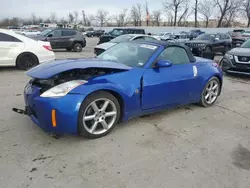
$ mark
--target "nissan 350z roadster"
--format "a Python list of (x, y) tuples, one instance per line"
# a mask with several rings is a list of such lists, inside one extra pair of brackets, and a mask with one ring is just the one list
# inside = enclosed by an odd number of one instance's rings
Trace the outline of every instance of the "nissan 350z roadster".
[(155, 41), (148, 42), (143, 41), (121, 43), (114, 46), (95, 58), (89, 59), (77, 59), (57, 60), (39, 65), (31, 69), (26, 73), (31, 79), (25, 87), (24, 92), (25, 110), (13, 109), (14, 111), (30, 116), (34, 123), (47, 132), (57, 134), (79, 134), (89, 138), (98, 138), (108, 134), (119, 122), (123, 122), (135, 117), (144, 115), (164, 109), (177, 107), (193, 103), (199, 103), (201, 106), (208, 107), (214, 104), (221, 93), (223, 77), (221, 70), (215, 62), (211, 60), (193, 56), (189, 48), (185, 45)]

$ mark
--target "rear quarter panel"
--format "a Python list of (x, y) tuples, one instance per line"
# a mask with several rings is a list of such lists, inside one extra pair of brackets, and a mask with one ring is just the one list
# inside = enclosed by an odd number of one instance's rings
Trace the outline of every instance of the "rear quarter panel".
[(207, 59), (198, 57), (194, 57), (196, 58), (195, 66), (196, 65), (198, 72), (198, 79), (200, 79), (200, 83), (202, 83), (198, 87), (199, 92), (202, 93), (202, 91), (207, 83), (212, 77), (217, 77), (223, 84), (223, 75), (222, 71), (219, 66), (216, 66), (216, 63), (212, 60)]

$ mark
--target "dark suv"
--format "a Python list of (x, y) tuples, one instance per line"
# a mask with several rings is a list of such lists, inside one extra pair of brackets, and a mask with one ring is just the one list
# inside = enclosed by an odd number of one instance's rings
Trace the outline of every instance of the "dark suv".
[(209, 52), (216, 53), (220, 52), (220, 53), (224, 54), (229, 50), (231, 49), (232, 45), (232, 40), (229, 34), (220, 33), (214, 34), (207, 34), (205, 33), (200, 35), (194, 39), (185, 43), (186, 45), (190, 47), (194, 55), (202, 56), (202, 53), (205, 52)]
[(72, 48), (75, 52), (81, 52), (83, 47), (87, 46), (86, 45), (86, 41), (84, 36), (82, 33), (82, 32), (72, 29), (60, 28), (57, 28), (53, 29), (46, 29), (39, 34), (38, 35), (26, 36), (37, 40), (48, 41), (49, 41), (53, 49), (60, 49), (64, 48), (71, 52)]
[(100, 36), (100, 39), (98, 43), (99, 44), (103, 43), (108, 42), (113, 39), (119, 36), (126, 34), (145, 34), (145, 30), (144, 29), (132, 28), (115, 28), (106, 35), (104, 35)]

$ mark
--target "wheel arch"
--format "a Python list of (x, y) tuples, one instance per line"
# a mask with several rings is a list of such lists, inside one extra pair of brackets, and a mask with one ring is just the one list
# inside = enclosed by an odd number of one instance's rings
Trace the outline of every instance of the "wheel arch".
[(125, 107), (125, 103), (124, 99), (121, 94), (120, 94), (116, 91), (109, 89), (98, 89), (100, 90), (96, 90), (92, 92), (91, 91), (88, 95), (87, 94), (85, 98), (86, 98), (91, 95), (96, 94), (94, 93), (100, 92), (102, 91), (107, 92), (111, 94), (117, 99), (120, 106), (120, 113), (119, 122), (122, 121), (123, 117), (124, 117)]
[(15, 65), (17, 65), (18, 58), (22, 55), (26, 54), (30, 54), (34, 56), (38, 62), (39, 63), (40, 62), (38, 56), (35, 54), (29, 51), (23, 51), (25, 52), (21, 52), (16, 58), (15, 61)]

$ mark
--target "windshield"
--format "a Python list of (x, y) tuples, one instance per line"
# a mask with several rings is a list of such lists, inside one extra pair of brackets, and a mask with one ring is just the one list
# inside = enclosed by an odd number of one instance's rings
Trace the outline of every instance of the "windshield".
[(154, 53), (158, 48), (158, 46), (146, 44), (136, 43), (127, 42), (123, 43), (120, 43), (110, 48), (98, 56), (97, 55), (97, 59), (105, 60), (110, 61), (115, 61), (115, 62), (124, 64), (131, 67), (143, 67), (144, 65), (148, 60)]
[(214, 37), (214, 35), (208, 34), (202, 34), (200, 35), (194, 39), (198, 40), (212, 40)]
[(114, 39), (113, 38), (110, 42), (118, 43), (122, 42), (126, 42), (133, 38), (133, 36), (129, 35), (121, 35), (123, 36), (119, 36)]
[(250, 39), (246, 41), (241, 45), (241, 48), (250, 48)]
[(51, 29), (46, 29), (44, 30), (40, 33), (38, 34), (45, 36), (51, 31), (53, 30)]
[(124, 30), (120, 29), (115, 29), (109, 33), (112, 35), (119, 36), (123, 34), (124, 34)]

